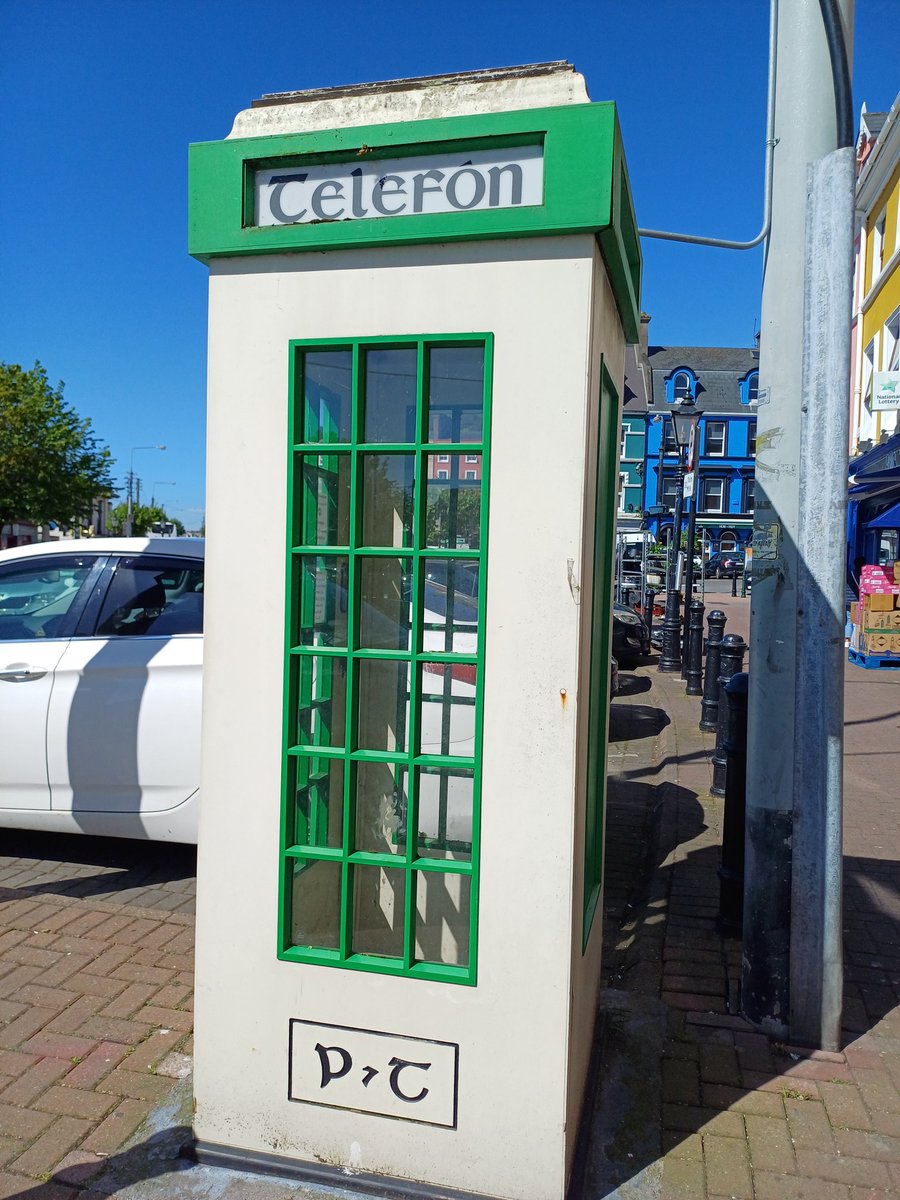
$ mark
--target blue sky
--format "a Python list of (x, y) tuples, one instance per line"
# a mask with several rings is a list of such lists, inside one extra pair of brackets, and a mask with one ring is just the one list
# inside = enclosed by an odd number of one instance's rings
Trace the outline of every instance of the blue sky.
[[(0, 202), (0, 359), (29, 366), (38, 358), (114, 453), (116, 479), (125, 480), (131, 447), (166, 443), (167, 451), (138, 451), (133, 460), (144, 485), (190, 528), (199, 527), (204, 510), (206, 270), (186, 253), (186, 154), (188, 143), (225, 137), (235, 114), (265, 92), (566, 58), (585, 75), (592, 99), (617, 101), (639, 224), (744, 239), (755, 236), (761, 220), (768, 3), (761, 0), (485, 0), (312, 3), (307, 0), (77, 0), (0, 0), (3, 51), (0, 140), (5, 177)], [(652, 314), (651, 341), (674, 343), (750, 345), (759, 313), (761, 252), (728, 252), (645, 242), (644, 309)], [(897, 58), (884, 48), (900, 45), (900, 0), (857, 0), (854, 105), (888, 108), (898, 92)], [(243, 482), (253, 504), (253, 472)]]

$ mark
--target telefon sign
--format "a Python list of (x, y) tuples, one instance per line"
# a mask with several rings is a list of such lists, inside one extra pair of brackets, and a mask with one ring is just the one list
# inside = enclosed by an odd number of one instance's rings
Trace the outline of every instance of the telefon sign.
[(543, 203), (543, 146), (535, 145), (502, 150), (490, 149), (394, 159), (261, 169), (254, 172), (255, 222), (258, 227), (538, 206)]

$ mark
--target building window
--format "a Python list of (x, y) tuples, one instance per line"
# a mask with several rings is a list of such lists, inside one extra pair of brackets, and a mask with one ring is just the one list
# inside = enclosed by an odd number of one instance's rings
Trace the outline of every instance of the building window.
[(475, 463), (479, 460), (477, 455), (471, 455), (467, 454), (465, 457), (465, 463)]
[(721, 478), (710, 477), (702, 479), (701, 492), (701, 499), (702, 511), (709, 513), (724, 513), (725, 480)]
[(738, 547), (738, 540), (735, 534), (730, 531), (726, 531), (721, 534), (719, 541), (719, 551), (722, 553), (727, 553), (735, 551)]
[(874, 225), (873, 234), (873, 251), (871, 280), (873, 286), (881, 274), (883, 269), (885, 257), (885, 234), (886, 212), (882, 210)]
[(900, 370), (900, 307), (886, 320), (884, 328), (885, 334), (884, 338), (883, 357), (884, 369), (888, 371), (895, 371)]
[(627, 457), (627, 435), (629, 431), (624, 427), (621, 432), (620, 451), (620, 459)]
[(675, 506), (678, 488), (678, 482), (676, 477), (671, 475), (667, 475), (663, 477), (662, 491), (660, 503), (664, 505), (671, 511)]
[(757, 421), (750, 421), (748, 424), (748, 457), (756, 457), (756, 443)]
[(740, 403), (744, 405), (755, 404), (758, 402), (759, 384), (759, 372), (755, 370), (749, 373), (745, 378), (739, 381)]
[(676, 454), (680, 451), (676, 437), (672, 420), (663, 418), (663, 448), (665, 454)]
[(874, 337), (864, 349), (862, 368), (862, 388), (863, 402), (867, 410), (871, 412), (873, 392), (873, 376), (875, 368), (876, 345)]
[(690, 375), (684, 371), (676, 373), (673, 379), (673, 394), (674, 402), (689, 400), (693, 398), (693, 382)]
[(743, 488), (742, 511), (749, 513), (754, 511), (755, 505), (755, 478), (744, 479)]
[(466, 479), (473, 480), (477, 478), (477, 472), (474, 470), (464, 470), (464, 478)]
[(619, 482), (617, 508), (619, 512), (625, 512), (626, 497), (627, 493), (626, 490), (628, 485), (629, 479), (627, 472), (619, 472)]
[(705, 455), (710, 456), (724, 456), (726, 447), (726, 423), (722, 421), (706, 421), (705, 426)]
[[(484, 576), (487, 512), (491, 340), (411, 338), (292, 345), (290, 507), (280, 904), (279, 959), (466, 984), (475, 984), (483, 674)], [(459, 466), (466, 455), (481, 463), (464, 478)]]

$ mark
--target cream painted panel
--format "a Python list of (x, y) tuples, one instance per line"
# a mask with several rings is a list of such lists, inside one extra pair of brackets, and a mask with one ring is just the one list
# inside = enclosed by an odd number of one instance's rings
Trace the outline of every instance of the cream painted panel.
[[(209, 460), (203, 789), (199, 866), (196, 1127), (200, 1139), (529, 1200), (561, 1196), (565, 1171), (566, 1074), (573, 898), (574, 784), (581, 610), (569, 582), (568, 562), (581, 563), (584, 448), (594, 265), (593, 239), (585, 237), (288, 257), (216, 264), (210, 281)], [(479, 980), (475, 989), (279, 962), (275, 959), (282, 694), (287, 367), (289, 339), (491, 331), (495, 336), (483, 781)], [(460, 1044), (459, 1118), (456, 1132), (287, 1101), (287, 1031), (290, 1017)], [(252, 547), (253, 595), (235, 586), (234, 547)]]

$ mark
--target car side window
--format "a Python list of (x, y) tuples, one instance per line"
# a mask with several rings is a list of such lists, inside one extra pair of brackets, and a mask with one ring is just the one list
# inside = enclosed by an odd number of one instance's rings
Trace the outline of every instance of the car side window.
[(97, 555), (70, 555), (55, 554), (44, 557), (32, 557), (0, 567), (0, 641), (28, 640), (59, 637), (67, 615), (97, 559)]
[(201, 634), (203, 626), (203, 565), (195, 560), (169, 559), (158, 556), (126, 556), (116, 560), (114, 573), (101, 608), (95, 633), (102, 637), (133, 636), (166, 637), (181, 634)]

